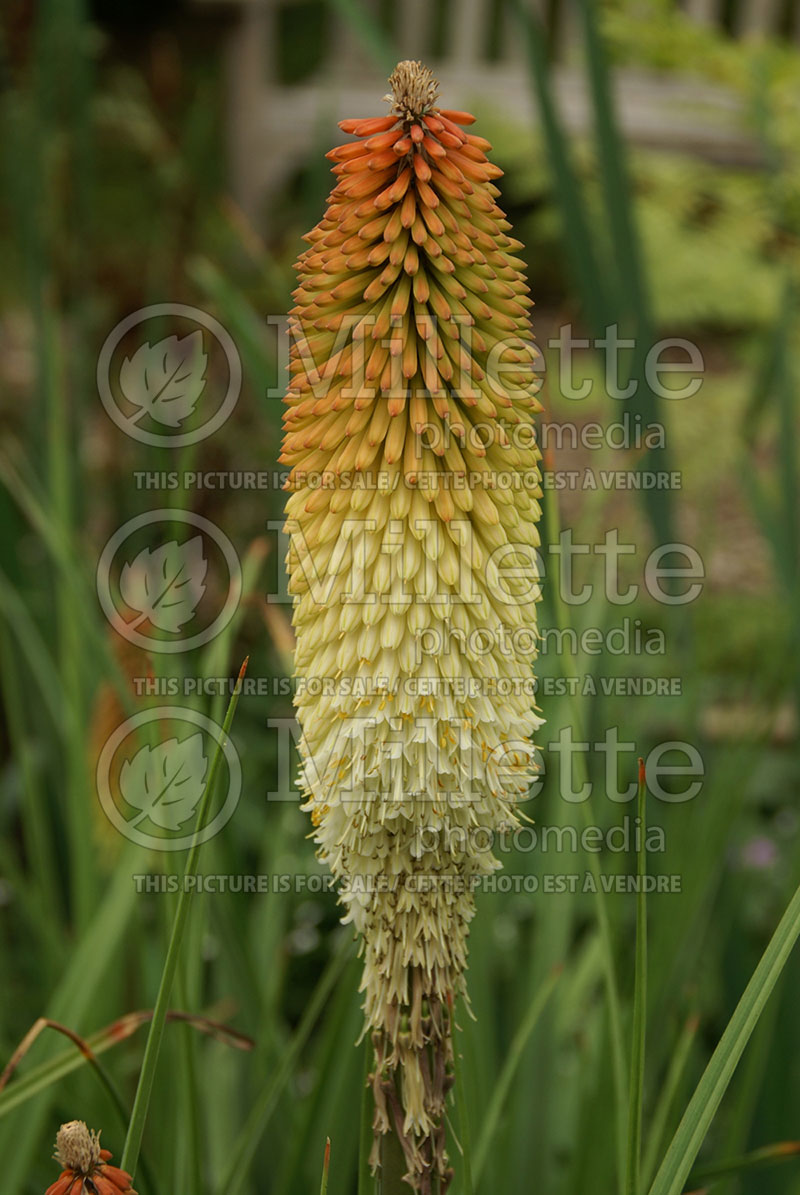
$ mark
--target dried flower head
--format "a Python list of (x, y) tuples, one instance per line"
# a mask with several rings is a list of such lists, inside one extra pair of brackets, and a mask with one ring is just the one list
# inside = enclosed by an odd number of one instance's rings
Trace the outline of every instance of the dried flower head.
[(392, 90), (391, 94), (383, 98), (391, 104), (393, 113), (409, 121), (428, 113), (433, 107), (438, 97), (438, 84), (432, 72), (419, 61), (405, 60), (398, 64), (388, 80)]
[(330, 152), (337, 184), (298, 264), (282, 462), (289, 467), (287, 518), (302, 766), (301, 779), (320, 854), (338, 880), (347, 915), (363, 938), (365, 1017), (375, 1048), (375, 1134), (396, 1130), (405, 1153), (408, 1183), (423, 1193), (448, 1184), (444, 1115), (452, 1068), (452, 1005), (463, 989), (475, 885), (500, 865), (491, 850), (493, 835), (516, 824), (515, 808), (534, 776), (532, 735), (541, 721), (532, 707), (540, 475), (533, 423), (537, 402), (536, 354), (528, 328), (528, 289), (494, 181), (502, 173), (485, 157), (489, 142), (466, 131), (471, 115), (438, 108), (436, 80), (421, 64), (405, 62), (392, 75), (391, 115), (340, 124), (357, 139)]
[(63, 1168), (62, 1174), (48, 1189), (45, 1195), (122, 1195), (136, 1195), (131, 1186), (131, 1177), (128, 1173), (108, 1164), (112, 1154), (100, 1146), (100, 1133), (88, 1129), (83, 1121), (71, 1121), (62, 1125), (57, 1134), (54, 1158)]

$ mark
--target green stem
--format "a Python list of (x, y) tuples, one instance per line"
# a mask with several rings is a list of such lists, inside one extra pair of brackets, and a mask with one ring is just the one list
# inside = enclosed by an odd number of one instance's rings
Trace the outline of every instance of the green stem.
[(299, 1024), (274, 1073), (269, 1075), (263, 1088), (254, 1101), (247, 1119), (230, 1152), (229, 1164), (217, 1188), (218, 1195), (238, 1195), (248, 1178), (248, 1171), (267, 1126), (300, 1055), (335, 986), (352, 954), (352, 949), (349, 943), (347, 948), (340, 950), (330, 961), (307, 1005)]
[(746, 1155), (707, 1165), (692, 1171), (689, 1182), (693, 1184), (711, 1182), (747, 1171), (799, 1158), (800, 1154), (800, 1142), (790, 1141), (759, 1148)]
[(369, 1162), (373, 1139), (373, 1099), (369, 1078), (374, 1062), (373, 1045), (368, 1035), (364, 1043), (364, 1068), (361, 1107), (361, 1115), (359, 1149), (358, 1195), (374, 1195), (376, 1185), (371, 1176)]
[[(87, 1060), (93, 1069), (112, 1102), (121, 1120), (123, 1127), (128, 1123), (128, 1110), (120, 1093), (108, 1072), (93, 1053)], [(141, 1167), (145, 1179), (147, 1191), (152, 1195), (156, 1195), (158, 1187), (152, 1167), (148, 1162), (144, 1151), (141, 1156)]]
[[(627, 1079), (620, 996), (615, 964), (614, 949), (606, 895), (601, 879), (601, 870), (597, 855), (588, 853), (587, 863), (594, 882), (593, 900), (602, 949), (603, 973), (607, 996), (612, 1052), (616, 1113), (615, 1132), (619, 1181), (621, 1186), (625, 1170), (625, 1131), (623, 1116), (627, 1101)], [(551, 544), (558, 543), (560, 534), (559, 510), (555, 491), (550, 491), (544, 505), (546, 533)], [(563, 632), (569, 629), (569, 614), (561, 592), (560, 583), (557, 579), (552, 586), (554, 613), (558, 629)], [(569, 688), (569, 703), (573, 728), (579, 741), (583, 741), (580, 700)], [(567, 679), (577, 674), (575, 660), (569, 645), (569, 635), (563, 635), (562, 673)], [(575, 758), (576, 778), (583, 789), (589, 782), (589, 772), (586, 752), (578, 751)], [(580, 806), (582, 819), (586, 828), (591, 824), (588, 803), (584, 801)]]
[(330, 1138), (327, 1137), (324, 1155), (323, 1168), (320, 1190), (320, 1195), (327, 1195), (329, 1174), (330, 1156), (331, 1145)]
[(638, 814), (640, 821), (640, 836), (637, 865), (638, 888), (637, 896), (635, 975), (629, 1097), (626, 1179), (625, 1185), (626, 1195), (639, 1195), (641, 1166), (643, 1087), (644, 1083), (647, 985), (647, 899), (644, 882), (646, 875), (646, 782), (644, 762), (639, 759)]
[(196, 820), (194, 837), (187, 860), (161, 979), (147, 1041), (126, 1140), (120, 1165), (133, 1176), (136, 1168), (157, 1066), (169, 1003), (176, 972), (180, 949), (190, 909), (190, 886), (186, 881), (197, 874), (200, 848), (199, 836), (208, 814), (222, 752), (222, 739), (228, 736), (238, 702), (247, 663), (245, 659), (228, 706), (221, 737), (216, 749)]
[[(535, 995), (527, 1012), (512, 1041), (502, 1070), (495, 1085), (486, 1111), (483, 1118), (483, 1125), (474, 1156), (474, 1181), (479, 1182), (488, 1158), (494, 1135), (500, 1122), (512, 1084), (523, 1056), (524, 1050), (561, 975), (563, 969), (559, 967), (552, 971)], [(472, 1178), (466, 1188), (467, 1195), (472, 1193)]]
[(380, 1172), (379, 1195), (410, 1195), (410, 1187), (402, 1180), (407, 1168), (402, 1146), (394, 1130), (382, 1135), (380, 1146)]
[(648, 1189), (654, 1174), (670, 1113), (677, 1093), (684, 1076), (699, 1025), (698, 1017), (693, 1014), (686, 1022), (672, 1055), (665, 1078), (661, 1085), (661, 1091), (650, 1118), (648, 1138), (642, 1165), (641, 1180), (644, 1190)]
[[(471, 1136), (469, 1116), (459, 1056), (459, 1032), (456, 1027), (454, 1012), (451, 1010), (450, 1019), (453, 1059), (454, 1092), (462, 1155), (464, 1183), (464, 1195), (473, 1195), (474, 1189)], [(475, 1164), (475, 1180), (479, 1171), (479, 1163), (476, 1155)]]

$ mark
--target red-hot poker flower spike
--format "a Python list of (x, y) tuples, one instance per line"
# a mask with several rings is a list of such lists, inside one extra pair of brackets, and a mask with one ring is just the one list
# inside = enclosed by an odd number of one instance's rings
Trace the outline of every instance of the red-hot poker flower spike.
[(466, 942), (476, 886), (497, 868), (492, 836), (518, 824), (514, 808), (536, 773), (531, 738), (540, 721), (533, 708), (540, 477), (533, 425), (538, 387), (528, 317), (531, 301), (495, 183), (501, 172), (486, 157), (488, 142), (465, 131), (471, 115), (437, 107), (437, 81), (419, 62), (404, 62), (392, 73), (389, 117), (341, 122), (358, 140), (330, 151), (336, 181), (325, 216), (306, 237), (309, 247), (298, 260), (282, 461), (289, 469), (290, 591), (293, 595), (302, 782), (321, 857), (340, 881), (347, 917), (364, 937), (364, 1012), (376, 1053), (372, 1083), (377, 1138), (396, 1131), (404, 1152), (408, 1182), (418, 1192), (445, 1191), (451, 1175), (445, 1149), (445, 1103), (452, 1081), (453, 998), (465, 992)]

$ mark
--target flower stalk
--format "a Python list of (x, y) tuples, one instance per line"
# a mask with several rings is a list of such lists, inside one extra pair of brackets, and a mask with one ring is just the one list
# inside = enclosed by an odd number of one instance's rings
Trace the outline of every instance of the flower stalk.
[(391, 75), (390, 115), (341, 123), (356, 139), (329, 152), (336, 180), (327, 209), (298, 262), (282, 461), (288, 468), (289, 585), (296, 636), (296, 707), (301, 729), (301, 781), (320, 857), (338, 880), (346, 917), (361, 935), (365, 1022), (374, 1049), (373, 1092), (376, 1170), (395, 1140), (402, 1152), (405, 1184), (422, 1193), (445, 1190), (452, 1177), (445, 1142), (445, 1108), (453, 1080), (452, 1012), (457, 996), (466, 997), (467, 938), (476, 889), (499, 865), (491, 847), (495, 836), (513, 828), (536, 769), (532, 737), (541, 720), (533, 707), (532, 668), (537, 646), (539, 458), (533, 427), (538, 383), (520, 246), (497, 202), (499, 169), (486, 159), (489, 142), (468, 132), (472, 116), (438, 107), (438, 84), (419, 62), (402, 62)]

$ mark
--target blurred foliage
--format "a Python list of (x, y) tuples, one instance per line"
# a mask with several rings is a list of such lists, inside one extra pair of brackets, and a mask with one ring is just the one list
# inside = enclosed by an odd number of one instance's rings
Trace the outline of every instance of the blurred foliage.
[[(96, 400), (94, 370), (98, 348), (117, 319), (145, 303), (168, 299), (197, 303), (229, 327), (243, 356), (246, 389), (224, 432), (201, 445), (190, 468), (271, 468), (277, 457), (281, 404), (264, 396), (279, 375), (264, 314), (286, 311), (299, 239), (320, 209), (329, 180), (321, 150), (278, 202), (265, 231), (250, 226), (226, 193), (219, 16), (169, 16), (176, 23), (126, 39), (112, 23), (137, 17), (137, 5), (97, 5), (104, 30), (89, 23), (77, 0), (50, 0), (6, 30), (0, 240), (0, 416), (13, 472), (0, 495), (4, 579), (0, 677), (7, 721), (0, 774), (0, 963), (6, 986), (0, 1017), (3, 1059), (51, 1000), (80, 1032), (99, 1028), (127, 1009), (153, 1004), (169, 921), (167, 897), (133, 895), (130, 863), (101, 836), (87, 758), (113, 675), (109, 633), (93, 597), (96, 558), (110, 531), (161, 497), (132, 485), (133, 470), (178, 467), (118, 434)], [(708, 561), (704, 599), (680, 616), (643, 598), (623, 612), (669, 636), (663, 657), (581, 656), (580, 674), (679, 676), (682, 693), (659, 700), (610, 694), (583, 703), (590, 733), (614, 726), (642, 752), (670, 736), (698, 743), (706, 763), (707, 787), (692, 809), (659, 809), (670, 846), (651, 866), (684, 876), (684, 892), (652, 902), (652, 1008), (647, 1113), (653, 1113), (688, 1018), (699, 1016), (665, 1123), (671, 1130), (796, 881), (800, 854), (795, 557), (785, 535), (796, 503), (787, 448), (796, 442), (797, 303), (789, 280), (797, 278), (800, 196), (797, 51), (777, 44), (740, 43), (689, 22), (664, 0), (601, 7), (614, 61), (637, 68), (692, 73), (738, 94), (768, 169), (735, 171), (676, 154), (631, 152), (633, 206), (659, 329), (699, 339), (709, 367), (700, 396), (664, 414), (683, 489), (674, 496), (681, 531)], [(482, 895), (472, 937), (470, 983), (477, 1022), (461, 1018), (471, 1124), (480, 1125), (515, 1032), (553, 965), (565, 965), (561, 989), (527, 1045), (499, 1131), (485, 1190), (514, 1191), (534, 1166), (541, 1195), (612, 1190), (608, 1024), (591, 899), (512, 893)], [(329, 958), (339, 948), (336, 902), (310, 885), (306, 892), (208, 898), (198, 908), (175, 1001), (227, 1017), (258, 1040), (254, 1058), (170, 1027), (144, 1146), (167, 1190), (192, 1191), (215, 1191), (243, 1125), (280, 1068)], [(288, 691), (284, 612), (265, 613), (264, 595), (283, 566), (267, 520), (280, 517), (280, 491), (178, 492), (166, 499), (212, 517), (263, 564), (221, 652), (182, 660), (187, 675), (234, 675), (246, 651), (268, 694), (242, 696), (233, 737), (246, 764), (246, 790), (236, 816), (203, 861), (209, 871), (320, 877), (298, 806), (265, 799), (278, 765), (278, 745), (266, 719), (292, 716)], [(333, 1137), (330, 1195), (351, 1195), (362, 1062), (358, 1050), (357, 964), (350, 964), (285, 1080), (246, 1183), (258, 1195), (317, 1189), (325, 1134)], [(504, 201), (527, 248), (539, 335), (581, 308), (565, 266), (564, 229), (542, 141), (505, 114), (485, 112), (481, 121), (505, 170)], [(710, 1135), (709, 1158), (797, 1132), (800, 1043), (794, 996), (800, 973), (796, 958)], [(4, 1195), (34, 1195), (55, 1177), (49, 1150), (57, 1121), (78, 1114), (100, 1128), (118, 1153), (121, 1130), (93, 1077), (78, 1071), (0, 1123)], [(645, 551), (648, 532), (636, 494), (563, 494), (563, 517), (578, 542), (593, 544), (615, 523)], [(321, 39), (328, 7), (308, 4), (283, 17), (287, 81), (303, 76)], [(600, 221), (603, 162), (589, 138), (573, 148), (598, 250), (607, 264), (612, 249)], [(559, 763), (552, 753), (545, 789), (532, 808), (539, 825), (577, 822), (577, 811), (558, 799)], [(633, 906), (627, 896), (609, 900), (627, 1011)], [(514, 874), (584, 869), (584, 856), (508, 852), (503, 861)], [(142, 1053), (135, 1039), (108, 1056), (108, 1066), (129, 1098)], [(559, 693), (545, 698), (549, 740), (572, 723), (572, 705)], [(608, 419), (608, 404), (594, 400), (576, 411), (553, 396), (555, 418)], [(621, 620), (622, 612), (596, 605), (574, 612), (578, 628)], [(768, 1188), (779, 1195), (800, 1195), (800, 1178), (790, 1166)], [(599, 800), (592, 814), (606, 828), (619, 822), (623, 809)], [(543, 684), (561, 679), (562, 660), (544, 654), (539, 669)], [(636, 454), (608, 451), (602, 467), (634, 467)], [(626, 872), (630, 857), (611, 853), (601, 860), (609, 874)], [(602, 582), (602, 561), (593, 555), (578, 581)], [(605, 761), (593, 751), (588, 769), (602, 792)], [(557, 465), (584, 468), (586, 456), (564, 452)], [(736, 1188), (752, 1195), (765, 1190), (758, 1174)], [(196, 706), (219, 717), (220, 700), (196, 698)], [(49, 1055), (44, 1041), (20, 1073)]]
[[(776, 296), (786, 259), (771, 212), (769, 186), (761, 173), (720, 167), (686, 156), (637, 149), (631, 153), (636, 218), (651, 289), (655, 317), (659, 328), (673, 332), (755, 332), (767, 327), (776, 314)], [(563, 226), (546, 167), (541, 142), (532, 132), (510, 124), (492, 112), (484, 114), (484, 126), (506, 173), (504, 192), (538, 278), (540, 302), (563, 302), (567, 295), (562, 245)], [(597, 217), (601, 204), (597, 163), (589, 144), (581, 142), (576, 156), (590, 211)]]
[[(629, 153), (635, 212), (658, 326), (673, 331), (735, 332), (749, 334), (764, 330), (776, 316), (776, 300), (787, 265), (800, 280), (800, 139), (797, 134), (797, 114), (800, 103), (800, 49), (783, 39), (731, 38), (715, 27), (690, 20), (671, 0), (613, 0), (601, 8), (606, 44), (616, 66), (644, 73), (680, 75), (726, 91), (741, 105), (741, 127), (762, 155), (762, 167), (739, 168), (713, 164), (696, 155), (634, 148)], [(494, 109), (480, 113), (497, 157), (507, 172), (503, 191), (524, 238), (538, 280), (540, 300), (562, 302), (566, 296), (563, 244), (564, 229), (541, 136)], [(594, 139), (584, 138), (573, 142), (574, 157), (595, 230), (600, 229), (602, 165)]]
[(728, 88), (742, 100), (746, 125), (763, 140), (767, 170), (765, 184), (776, 202), (778, 231), (787, 235), (796, 267), (800, 229), (800, 145), (797, 135), (797, 118), (800, 53), (797, 46), (797, 12), (795, 3), (785, 5), (787, 38), (730, 37), (713, 26), (690, 20), (672, 0), (649, 0), (645, 5), (635, 0), (612, 0), (601, 7), (609, 52), (618, 66), (677, 72)]

